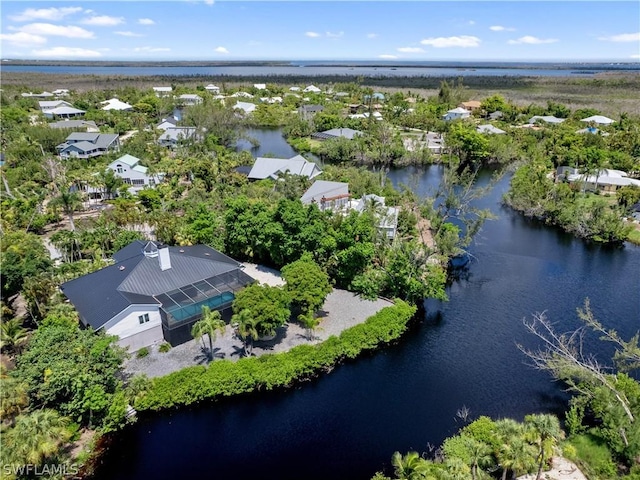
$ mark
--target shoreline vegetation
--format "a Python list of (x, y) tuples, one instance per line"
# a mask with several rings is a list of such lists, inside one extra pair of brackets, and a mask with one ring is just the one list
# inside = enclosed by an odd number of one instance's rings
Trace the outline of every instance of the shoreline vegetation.
[[(627, 231), (620, 228), (621, 214), (630, 210), (636, 190), (626, 195), (624, 205), (611, 196), (590, 195), (550, 179), (556, 167), (569, 164), (591, 172), (605, 167), (637, 172), (640, 152), (639, 105), (640, 76), (620, 73), (585, 78), (547, 77), (464, 77), (464, 82), (435, 77), (268, 76), (269, 86), (249, 86), (261, 77), (185, 76), (131, 77), (3, 73), (2, 106), (2, 208), (3, 317), (2, 347), (10, 369), (0, 380), (9, 400), (3, 414), (3, 438), (11, 440), (1, 453), (5, 457), (43, 461), (62, 454), (66, 444), (88, 428), (107, 435), (126, 426), (129, 405), (143, 414), (237, 395), (290, 387), (334, 369), (339, 364), (397, 340), (406, 332), (424, 298), (446, 299), (447, 264), (463, 253), (490, 214), (473, 206), (484, 190), (475, 186), (475, 173), (482, 167), (502, 166), (516, 170), (511, 185), (512, 205), (540, 219), (550, 209), (597, 241), (616, 244)], [(386, 297), (399, 300), (363, 322), (321, 343), (300, 345), (284, 353), (250, 357), (250, 333), (244, 336), (247, 357), (234, 362), (223, 360), (188, 368), (151, 380), (137, 375), (125, 381), (120, 376), (125, 353), (115, 346), (115, 338), (79, 329), (77, 315), (58, 290), (61, 283), (107, 266), (111, 255), (146, 233), (152, 230), (157, 241), (171, 245), (207, 244), (236, 259), (288, 270), (292, 279), (304, 272), (323, 272), (327, 285), (350, 290), (366, 298)], [(301, 147), (314, 133), (353, 127), (364, 135), (309, 144), (324, 163), (322, 180), (348, 182), (353, 199), (371, 195), (386, 198), (388, 206), (399, 207), (397, 233), (392, 241), (377, 231), (381, 205), (371, 201), (363, 211), (341, 215), (299, 201), (312, 182), (286, 173), (281, 181), (248, 181), (237, 169), (253, 162), (252, 154), (234, 150), (245, 127), (281, 127), (290, 143)], [(66, 98), (103, 132), (129, 136), (119, 152), (93, 158), (60, 160), (56, 147), (67, 139), (68, 130), (50, 128), (35, 99), (21, 93), (64, 87), (72, 90)], [(383, 170), (400, 165), (409, 157), (419, 165), (446, 159), (441, 185), (432, 198), (421, 198), (408, 188), (397, 190), (385, 178)], [(182, 122), (203, 132), (202, 139), (184, 139), (171, 150), (158, 144), (156, 126), (181, 106), (177, 98), (156, 96), (150, 86), (171, 83), (174, 94), (202, 95), (203, 105), (186, 107)], [(133, 194), (119, 176), (104, 173), (108, 165), (125, 153), (137, 157), (152, 173), (163, 172), (164, 182)], [(605, 406), (582, 399), (568, 414), (575, 435), (597, 436), (599, 442), (615, 434), (593, 425), (590, 416), (608, 418), (609, 390), (596, 391)], [(242, 116), (204, 90), (204, 82), (221, 80), (224, 94), (242, 93), (256, 96), (253, 117)], [(87, 185), (104, 192), (104, 208), (89, 218), (72, 218), (84, 208), (81, 192)], [(616, 124), (600, 128), (609, 135), (576, 134), (584, 117), (612, 112)], [(604, 446), (607, 472), (614, 459), (628, 467), (633, 464), (632, 448), (610, 441)], [(347, 93), (343, 98), (317, 93), (287, 95), (286, 86), (308, 82)], [(37, 440), (50, 448), (25, 452), (22, 439), (34, 437), (28, 428), (43, 415), (48, 421)], [(474, 98), (480, 106), (467, 120), (443, 121), (445, 113)], [(507, 135), (484, 135), (475, 128), (499, 110), (495, 125), (509, 131)], [(378, 93), (383, 121), (349, 117), (350, 110), (372, 113), (374, 92)], [(131, 104), (132, 112), (103, 111), (103, 102), (112, 96)], [(428, 133), (446, 138), (446, 150), (439, 158), (428, 149)], [(561, 125), (527, 124), (533, 116), (552, 115), (568, 120)], [(241, 307), (236, 313), (249, 325), (266, 309)], [(310, 120), (297, 112), (303, 104), (319, 104), (324, 108)], [(316, 309), (309, 306), (297, 319), (313, 331)], [(636, 400), (638, 384), (622, 376), (616, 379)], [(410, 132), (423, 144), (409, 154), (404, 142)], [(277, 316), (290, 318), (288, 293), (271, 292), (287, 304)], [(53, 262), (43, 241), (44, 235), (63, 257)], [(259, 101), (264, 92), (281, 98), (282, 105)], [(248, 302), (268, 293), (252, 288)], [(28, 314), (18, 314), (16, 297), (26, 306)], [(639, 435), (640, 431), (633, 423), (628, 434)], [(299, 295), (297, 310), (308, 300)], [(304, 258), (301, 270), (290, 267)], [(423, 224), (433, 240), (426, 242)], [(587, 451), (595, 441), (586, 439)]]

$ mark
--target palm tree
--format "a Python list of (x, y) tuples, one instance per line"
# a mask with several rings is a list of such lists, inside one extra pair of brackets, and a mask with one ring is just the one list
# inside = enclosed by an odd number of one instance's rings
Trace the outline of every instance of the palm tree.
[(422, 458), (421, 458), (417, 452), (412, 451), (403, 456), (399, 452), (395, 452), (392, 457), (392, 464), (394, 468), (394, 472), (398, 480), (415, 480), (423, 478), (428, 469), (428, 463)]
[(75, 232), (75, 226), (74, 222), (73, 217), (74, 212), (78, 211), (82, 206), (82, 202), (80, 196), (77, 192), (63, 191), (52, 201), (53, 204), (61, 207), (63, 211), (68, 217), (70, 225), (71, 230)]
[(15, 318), (10, 320), (0, 322), (0, 348), (5, 348), (10, 351), (16, 351), (27, 341), (28, 335), (27, 330), (22, 327), (22, 323), (17, 319)]
[(25, 415), (21, 415), (16, 418), (15, 425), (3, 435), (3, 446), (9, 450), (11, 457), (25, 464), (39, 465), (42, 461), (56, 453), (61, 445), (67, 442), (70, 436), (69, 432), (66, 427), (69, 423), (69, 419), (61, 416), (55, 411), (50, 409), (41, 409)]
[(259, 324), (258, 320), (253, 316), (250, 310), (245, 309), (232, 316), (231, 320), (233, 324), (237, 324), (237, 332), (243, 341), (245, 350), (245, 355), (250, 356), (252, 352), (253, 342), (259, 338), (258, 326)]
[(512, 478), (516, 478), (520, 474), (530, 471), (535, 465), (535, 459), (536, 451), (535, 447), (529, 444), (523, 437), (516, 436), (511, 438), (499, 448), (498, 455), (499, 462), (503, 469), (502, 480), (506, 480), (508, 471), (512, 470)]
[(0, 378), (0, 420), (11, 419), (20, 414), (22, 411), (28, 404), (27, 385), (12, 377)]
[(563, 433), (557, 417), (550, 414), (534, 414), (525, 416), (525, 426), (529, 427), (531, 433), (534, 439), (535, 443), (539, 448), (537, 457), (538, 463), (538, 470), (536, 480), (540, 480), (542, 475), (542, 471), (545, 463)]
[(472, 478), (472, 480), (476, 480), (477, 477), (478, 467), (482, 465), (487, 465), (491, 460), (491, 449), (486, 443), (479, 441), (471, 437), (464, 437), (464, 442), (468, 452), (469, 456)]
[(120, 186), (124, 185), (124, 181), (120, 177), (116, 176), (113, 170), (108, 168), (103, 172), (98, 173), (98, 179), (104, 189), (104, 192), (106, 199), (112, 199), (114, 194)]
[(211, 311), (209, 307), (203, 305), (202, 310), (202, 318), (193, 325), (191, 333), (195, 339), (202, 339), (203, 343), (203, 349), (205, 348), (203, 336), (207, 334), (209, 341), (209, 353), (212, 360), (213, 358), (213, 341), (215, 340), (217, 332), (223, 332), (225, 327), (225, 323), (221, 318), (220, 311)]

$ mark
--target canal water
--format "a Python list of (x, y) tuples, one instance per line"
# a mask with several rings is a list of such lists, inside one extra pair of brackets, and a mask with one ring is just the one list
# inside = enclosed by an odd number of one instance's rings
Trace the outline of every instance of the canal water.
[[(505, 177), (477, 205), (491, 209), (497, 218), (487, 222), (470, 249), (473, 258), (467, 270), (448, 287), (449, 302), (428, 301), (426, 317), (396, 345), (339, 367), (330, 374), (287, 392), (269, 393), (145, 417), (119, 435), (97, 471), (100, 479), (232, 478), (366, 480), (379, 470), (390, 471), (390, 458), (394, 451), (428, 451), (464, 424), (455, 414), (464, 406), (470, 410), (470, 419), (483, 415), (521, 419), (528, 413), (551, 412), (561, 414), (568, 400), (560, 385), (552, 382), (549, 376), (528, 366), (516, 343), (535, 348), (537, 340), (525, 332), (522, 320), (544, 310), (561, 331), (580, 326), (574, 311), (588, 297), (599, 320), (627, 338), (640, 328), (640, 248), (630, 245), (618, 249), (592, 245), (527, 219), (501, 206), (500, 199), (509, 186)], [(390, 181), (411, 185), (422, 197), (436, 187), (442, 167), (434, 166), (423, 170), (408, 168), (389, 172)], [(611, 356), (611, 347), (589, 337), (586, 344), (604, 361)], [(489, 181), (489, 172), (477, 179), (480, 185)]]

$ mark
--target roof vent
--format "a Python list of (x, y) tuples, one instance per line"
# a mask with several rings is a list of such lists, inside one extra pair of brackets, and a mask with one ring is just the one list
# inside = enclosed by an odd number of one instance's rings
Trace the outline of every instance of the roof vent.
[(210, 256), (210, 253), (209, 252), (205, 252), (204, 255), (206, 256)]
[(180, 249), (179, 251), (180, 253), (184, 253), (184, 249)]
[(120, 272), (121, 271), (125, 270), (125, 266), (123, 265), (122, 264), (119, 268)]

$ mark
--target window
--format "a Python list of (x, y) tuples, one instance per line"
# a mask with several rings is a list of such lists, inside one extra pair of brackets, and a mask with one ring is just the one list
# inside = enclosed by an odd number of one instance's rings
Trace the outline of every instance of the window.
[(140, 186), (144, 185), (144, 180), (142, 179), (133, 179), (132, 182), (132, 184), (136, 186)]
[(116, 166), (116, 172), (119, 173), (123, 173), (123, 169), (121, 165), (119, 164), (117, 165)]
[(138, 317), (139, 321), (139, 324), (143, 324), (149, 322), (149, 314), (147, 313), (148, 314), (141, 315)]

